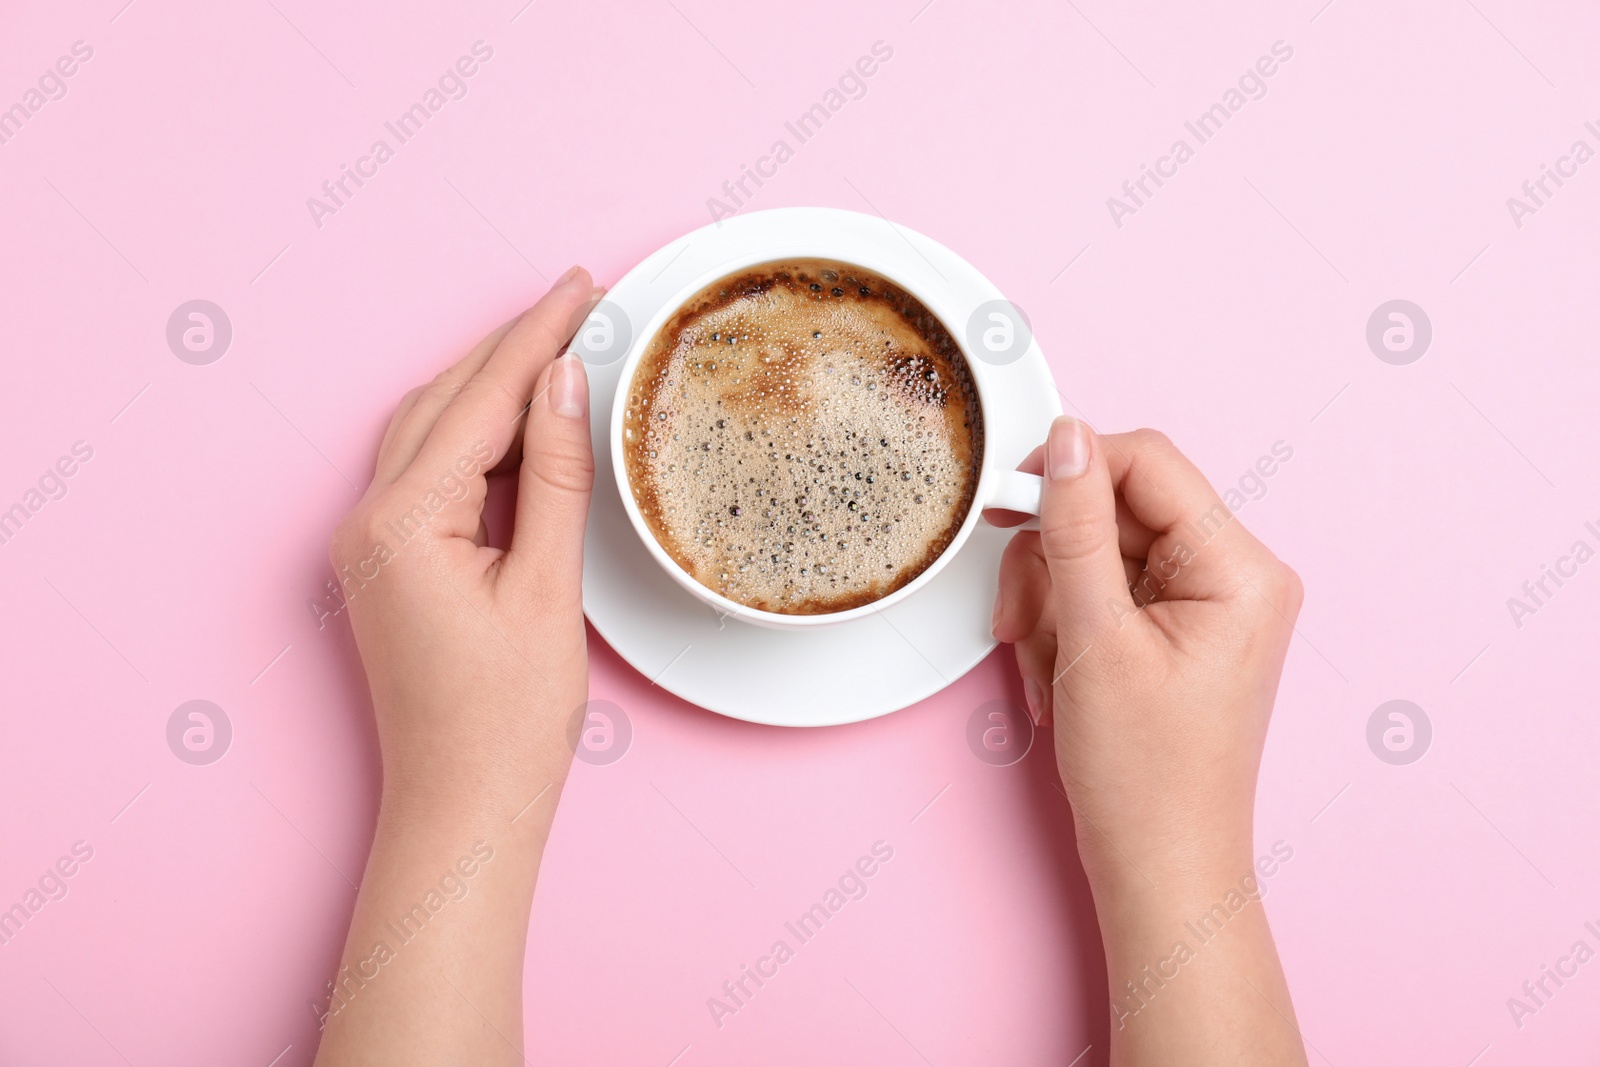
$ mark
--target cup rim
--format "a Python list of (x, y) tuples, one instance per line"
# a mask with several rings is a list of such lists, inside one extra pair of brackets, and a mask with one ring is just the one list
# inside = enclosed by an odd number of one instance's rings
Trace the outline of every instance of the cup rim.
[[(844, 253), (817, 247), (812, 238), (797, 236), (725, 257), (692, 276), (654, 311), (643, 328), (633, 333), (626, 356), (620, 362), (618, 387), (613, 398), (608, 431), (613, 473), (625, 513), (648, 553), (680, 586), (724, 616), (766, 627), (792, 629), (833, 625), (871, 616), (904, 601), (931, 581), (964, 544), (979, 523), (993, 483), (986, 363), (974, 357), (963, 331), (951, 328), (947, 299), (929, 294), (927, 286), (905, 280), (903, 272), (866, 249)], [(906, 291), (931, 311), (953, 338), (972, 376), (983, 421), (983, 456), (971, 506), (943, 551), (910, 582), (881, 598), (843, 611), (813, 614), (788, 614), (750, 607), (704, 586), (676, 562), (655, 537), (639, 510), (628, 478), (623, 444), (624, 414), (632, 380), (644, 353), (668, 318), (696, 293), (719, 278), (765, 263), (797, 258), (824, 259), (873, 271)]]

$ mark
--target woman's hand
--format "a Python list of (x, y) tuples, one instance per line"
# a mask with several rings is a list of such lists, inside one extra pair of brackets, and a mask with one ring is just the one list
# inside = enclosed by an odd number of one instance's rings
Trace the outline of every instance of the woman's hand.
[(1128, 868), (1113, 848), (1148, 856), (1149, 867), (1178, 872), (1226, 863), (1229, 869), (1250, 866), (1254, 788), (1266, 730), (1302, 591), (1297, 576), (1237, 522), (1201, 473), (1163, 436), (1150, 430), (1099, 437), (1077, 420), (1061, 419), (1029, 464), (1046, 475), (1040, 534), (1017, 534), (1005, 554), (994, 622), (995, 636), (1014, 644), (1032, 714), (1054, 719), (1058, 767), (1080, 820), (1087, 857), (1098, 867)]
[[(1045, 474), (1040, 534), (1018, 533), (1004, 555), (994, 635), (1014, 644), (1031, 712), (1054, 723), (1057, 764), (1075, 816), (1079, 849), (1093, 889), (1106, 945), (1115, 1028), (1113, 1063), (1300, 1063), (1304, 1059), (1259, 897), (1251, 832), (1256, 778), (1277, 686), (1302, 594), (1298, 577), (1237, 522), (1201, 473), (1161, 435), (1150, 431), (1100, 437), (1079, 421), (1062, 417), (1024, 468)], [(1185, 925), (1242, 885), (1247, 904), (1203, 947)], [(1179, 943), (1206, 960), (1187, 969), (1173, 958)]]
[[(371, 488), (334, 536), (331, 552), (371, 689), (383, 764), (383, 789), (378, 826), (339, 970), (333, 979), (317, 1064), (522, 1063), (521, 985), (527, 924), (538, 866), (571, 757), (566, 724), (587, 697), (586, 644), (581, 604), (583, 532), (593, 475), (586, 376), (575, 355), (557, 355), (601, 295), (586, 272), (574, 267), (536, 305), (486, 338), (461, 361), (403, 399), (382, 442)], [(482, 514), (491, 472), (518, 476), (515, 526), (505, 550), (488, 547)]]
[[(383, 439), (371, 488), (334, 535), (331, 551), (371, 689), (383, 759), (385, 797), (396, 801), (487, 798), (523, 804), (566, 762), (565, 719), (586, 699), (587, 673), (580, 586), (583, 527), (593, 475), (584, 368), (575, 355), (556, 356), (598, 298), (587, 273), (575, 267), (536, 305), (483, 340), (461, 361), (403, 398)], [(482, 514), (490, 471), (519, 475), (515, 524), (508, 549), (488, 547)]]

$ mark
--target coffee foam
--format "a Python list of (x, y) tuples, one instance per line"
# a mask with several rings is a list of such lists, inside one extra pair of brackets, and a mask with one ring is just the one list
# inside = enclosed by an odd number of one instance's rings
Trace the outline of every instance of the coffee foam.
[(914, 579), (946, 549), (971, 509), (982, 458), (982, 424), (971, 372), (947, 329), (914, 297), (873, 273), (845, 264), (808, 260), (763, 264), (715, 282), (686, 302), (652, 339), (629, 386), (623, 436), (626, 469), (635, 501), (656, 539), (681, 567), (707, 588), (753, 608), (790, 615), (837, 612), (877, 600)]

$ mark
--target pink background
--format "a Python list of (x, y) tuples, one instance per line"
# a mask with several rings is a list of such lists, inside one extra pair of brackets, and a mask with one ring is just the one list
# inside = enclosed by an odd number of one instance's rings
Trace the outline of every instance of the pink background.
[[(0, 1063), (306, 1065), (314, 1053), (316, 1000), (335, 962), (373, 822), (377, 762), (367, 700), (347, 626), (315, 624), (331, 525), (353, 502), (392, 404), (577, 260), (611, 282), (656, 246), (710, 220), (706, 200), (760, 156), (878, 40), (894, 55), (748, 205), (816, 204), (882, 213), (961, 252), (1028, 311), (1069, 405), (1103, 429), (1164, 428), (1222, 487), (1283, 441), (1294, 452), (1240, 517), (1300, 572), (1309, 588), (1261, 772), (1257, 842), (1294, 847), (1267, 900), (1314, 1063), (1578, 1064), (1600, 1037), (1600, 962), (1590, 963), (1519, 1029), (1505, 1002), (1600, 920), (1594, 663), (1600, 563), (1590, 563), (1518, 628), (1505, 603), (1600, 521), (1594, 340), (1600, 161), (1591, 162), (1518, 228), (1505, 202), (1600, 120), (1593, 5), (1470, 0), (1233, 3), (1224, 11), (939, 0), (769, 10), (717, 0), (639, 0), (624, 6), (502, 0), (439, 5), (32, 1), (0, 12), (0, 107), (16, 102), (79, 39), (95, 53), (0, 152), (0, 284), (6, 376), (0, 407), (0, 509), (18, 501), (80, 439), (95, 455), (0, 551), (5, 742), (0, 748), (0, 908), (17, 901), (79, 839), (95, 855), (0, 953)], [(530, 1059), (538, 1063), (1024, 1064), (1105, 1062), (1107, 1001), (1096, 929), (1045, 744), (1008, 769), (978, 762), (964, 741), (973, 708), (1021, 693), (1004, 650), (931, 701), (862, 726), (796, 733), (719, 719), (656, 690), (595, 638), (592, 694), (625, 707), (636, 737), (620, 763), (577, 767), (562, 803), (534, 910), (527, 990)], [(748, 1007), (717, 1029), (704, 1003), (880, 838), (895, 859)], [(341, 211), (314, 226), (305, 203), (480, 38), (494, 57)], [(1279, 39), (1295, 50), (1267, 86), (1119, 229), (1105, 205)], [(168, 314), (191, 298), (215, 300), (233, 321), (232, 348), (209, 367), (180, 363), (164, 341)], [(1433, 347), (1409, 367), (1379, 362), (1363, 336), (1372, 309), (1393, 297), (1416, 301), (1433, 321)], [(167, 749), (167, 716), (196, 697), (224, 707), (236, 734), (221, 762), (191, 767)], [(1392, 767), (1368, 751), (1367, 717), (1392, 697), (1424, 707), (1435, 736), (1420, 762)]]

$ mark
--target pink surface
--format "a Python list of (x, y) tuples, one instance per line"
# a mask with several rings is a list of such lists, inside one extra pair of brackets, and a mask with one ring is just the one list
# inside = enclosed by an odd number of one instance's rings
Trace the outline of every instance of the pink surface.
[[(0, 270), (6, 361), (0, 412), (0, 506), (41, 504), (0, 549), (5, 742), (0, 751), (0, 908), (19, 901), (80, 840), (94, 853), (0, 950), (0, 1063), (306, 1065), (315, 1050), (314, 1008), (337, 954), (372, 827), (377, 766), (367, 698), (345, 624), (316, 625), (329, 529), (353, 501), (394, 401), (579, 260), (609, 282), (666, 240), (710, 220), (707, 201), (784, 139), (794, 151), (747, 205), (823, 204), (885, 214), (963, 253), (1027, 310), (1069, 404), (1103, 429), (1162, 427), (1221, 485), (1239, 485), (1278, 441), (1293, 450), (1240, 517), (1301, 572), (1309, 589), (1261, 773), (1258, 844), (1293, 846), (1267, 898), (1314, 1063), (1580, 1064), (1600, 1035), (1600, 961), (1517, 1020), (1506, 1001), (1600, 927), (1594, 652), (1600, 563), (1587, 563), (1518, 620), (1506, 603), (1583, 541), (1600, 550), (1594, 325), (1600, 161), (1560, 163), (1579, 139), (1600, 150), (1599, 14), (1581, 3), (1241, 3), (1216, 11), (938, 0), (781, 12), (710, 0), (390, 6), (99, 0), (86, 6), (13, 2), (0, 13), (0, 108), (12, 105), (81, 40), (94, 52), (0, 147)], [(1105, 1062), (1107, 994), (1092, 913), (1045, 745), (1006, 769), (975, 760), (964, 737), (974, 707), (1021, 694), (1003, 651), (933, 700), (863, 726), (794, 733), (723, 720), (668, 697), (594, 639), (593, 693), (627, 709), (634, 745), (620, 763), (577, 767), (563, 800), (534, 911), (527, 991), (530, 1058), (539, 1063), (1036, 1064)], [(743, 1011), (715, 1026), (705, 1004), (879, 839), (895, 858)], [(305, 205), (481, 39), (494, 53), (425, 126), (319, 227)], [(199, 297), (226, 309), (232, 347), (208, 367), (180, 362), (164, 338), (172, 309)], [(1367, 317), (1397, 297), (1426, 309), (1434, 340), (1419, 362), (1390, 366), (1366, 345)], [(235, 734), (220, 762), (190, 766), (167, 747), (168, 716), (193, 698), (222, 706)], [(1433, 742), (1420, 762), (1391, 766), (1368, 749), (1368, 716), (1395, 697), (1425, 708)], [(894, 52), (807, 144), (785, 130), (880, 40)], [(1206, 144), (1185, 129), (1280, 40), (1294, 51)], [(1106, 202), (1182, 137), (1194, 154), (1116, 222)], [(80, 440), (93, 450), (56, 499), (26, 494)], [(1531, 214), (1507, 208), (1546, 163), (1569, 172)]]

